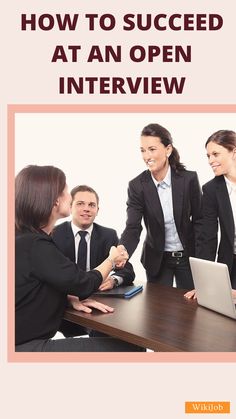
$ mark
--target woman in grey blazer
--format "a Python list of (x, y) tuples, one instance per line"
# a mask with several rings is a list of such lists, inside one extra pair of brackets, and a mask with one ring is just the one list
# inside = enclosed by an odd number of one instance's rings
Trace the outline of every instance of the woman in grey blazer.
[(192, 289), (193, 284), (188, 257), (195, 254), (201, 227), (201, 190), (196, 172), (186, 170), (180, 159), (178, 152), (174, 146), (171, 134), (163, 127), (158, 124), (150, 124), (143, 129), (141, 135), (141, 153), (147, 169), (130, 182), (128, 187), (127, 218), (126, 227), (121, 237), (121, 242), (127, 248), (130, 257), (137, 247), (142, 229), (142, 220), (143, 218), (147, 233), (143, 246), (141, 261), (146, 271), (147, 281), (156, 282), (172, 286), (174, 276), (178, 288)]

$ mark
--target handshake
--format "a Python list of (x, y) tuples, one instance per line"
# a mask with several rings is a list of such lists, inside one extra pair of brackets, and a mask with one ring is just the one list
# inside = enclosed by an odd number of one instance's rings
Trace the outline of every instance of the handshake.
[(108, 259), (112, 262), (113, 266), (113, 270), (116, 266), (116, 268), (123, 268), (125, 264), (129, 257), (128, 253), (126, 249), (123, 245), (118, 245), (117, 247), (113, 246), (110, 249), (109, 255)]

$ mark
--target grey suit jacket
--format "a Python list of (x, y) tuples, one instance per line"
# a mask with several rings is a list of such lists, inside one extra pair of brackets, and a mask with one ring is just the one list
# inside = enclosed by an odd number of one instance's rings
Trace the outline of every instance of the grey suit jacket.
[[(108, 257), (110, 248), (112, 245), (117, 246), (118, 242), (118, 237), (116, 231), (113, 229), (101, 226), (96, 223), (93, 223), (93, 228), (91, 236), (90, 247), (90, 269), (93, 269), (101, 263)], [(65, 222), (57, 226), (56, 226), (52, 234), (53, 239), (57, 246), (62, 252), (66, 256), (71, 260), (75, 262), (75, 252), (74, 237), (71, 226), (71, 222)], [(127, 262), (124, 268), (115, 270), (116, 274), (123, 278), (123, 283), (127, 285), (131, 284), (135, 278), (135, 274), (131, 263)]]
[[(127, 212), (127, 220), (126, 227), (121, 236), (120, 242), (124, 244), (128, 251), (131, 257), (138, 244), (142, 228), (141, 222), (143, 218), (147, 232), (142, 251), (141, 261), (147, 272), (151, 275), (157, 275), (159, 271), (163, 257), (165, 242), (165, 236), (164, 217), (158, 193), (149, 171), (147, 170), (142, 173), (130, 182), (128, 189)], [(177, 173), (171, 169), (172, 192), (174, 217), (177, 230), (184, 249), (188, 255), (195, 255), (199, 245), (202, 217), (202, 195), (201, 190), (196, 172), (183, 170)]]

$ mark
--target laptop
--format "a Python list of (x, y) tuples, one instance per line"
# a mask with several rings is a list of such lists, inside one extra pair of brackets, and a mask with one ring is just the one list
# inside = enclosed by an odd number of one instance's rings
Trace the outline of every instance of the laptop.
[(236, 319), (236, 309), (235, 304), (236, 302), (233, 298), (229, 273), (227, 265), (206, 260), (190, 257), (189, 259), (195, 288), (197, 293), (197, 298), (198, 304), (202, 306), (232, 318)]

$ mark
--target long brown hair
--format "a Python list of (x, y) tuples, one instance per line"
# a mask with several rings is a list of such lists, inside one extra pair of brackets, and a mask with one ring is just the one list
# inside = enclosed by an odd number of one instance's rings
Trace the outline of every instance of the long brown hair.
[(66, 178), (64, 172), (53, 166), (44, 166), (30, 165), (21, 170), (16, 177), (15, 182), (15, 215), (16, 231), (22, 231), (27, 230), (34, 231), (38, 231), (48, 223), (53, 207), (55, 204), (57, 199), (62, 193), (66, 185)]
[(177, 172), (185, 170), (185, 166), (180, 162), (180, 157), (178, 151), (173, 145), (173, 141), (170, 132), (165, 128), (158, 124), (154, 123), (150, 124), (143, 128), (142, 133), (141, 131), (141, 136), (149, 136), (156, 137), (160, 138), (162, 144), (166, 147), (169, 145), (172, 145), (172, 152), (169, 158), (169, 163), (172, 169)]

